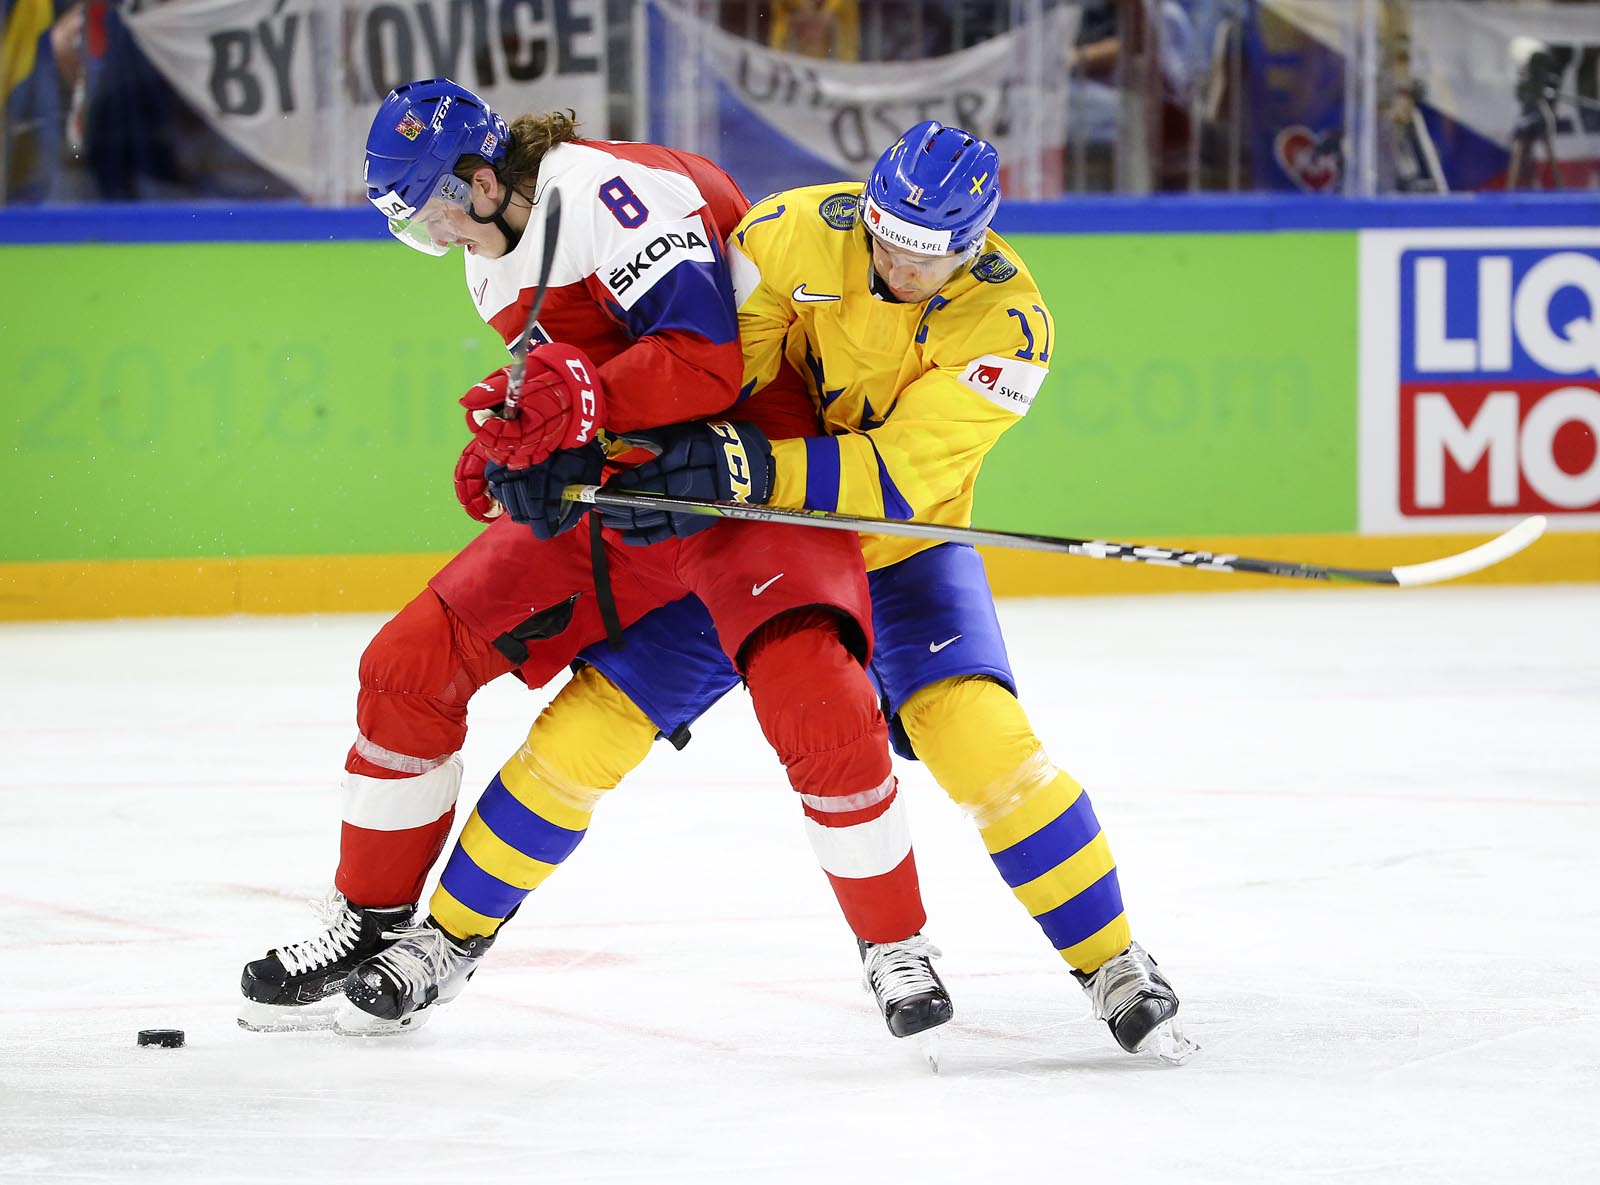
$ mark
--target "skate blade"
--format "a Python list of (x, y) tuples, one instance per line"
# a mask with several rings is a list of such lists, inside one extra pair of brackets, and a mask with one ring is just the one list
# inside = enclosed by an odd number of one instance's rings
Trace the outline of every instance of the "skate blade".
[(407, 1036), (426, 1024), (432, 1013), (432, 1009), (425, 1007), (396, 1020), (390, 1020), (374, 1016), (346, 1001), (336, 1009), (329, 1026), (339, 1036), (357, 1038), (389, 1038)]
[(332, 1028), (338, 1007), (338, 998), (331, 997), (313, 1004), (292, 1006), (270, 1005), (246, 999), (240, 1002), (236, 1018), (239, 1026), (249, 1031), (266, 1033), (326, 1031)]
[(933, 1074), (937, 1075), (940, 1071), (940, 1039), (937, 1030), (928, 1030), (916, 1035), (919, 1051)]
[(1148, 1054), (1169, 1065), (1180, 1066), (1186, 1063), (1202, 1048), (1186, 1037), (1178, 1021), (1174, 1017), (1157, 1025), (1136, 1050), (1140, 1054)]

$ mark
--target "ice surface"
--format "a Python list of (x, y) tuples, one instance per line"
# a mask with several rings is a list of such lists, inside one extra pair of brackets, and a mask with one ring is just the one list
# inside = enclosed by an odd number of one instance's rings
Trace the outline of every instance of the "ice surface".
[[(538, 1182), (971, 1183), (1596, 1182), (1600, 1171), (1600, 588), (1331, 590), (1002, 603), (1024, 702), (1053, 757), (1087, 784), (1113, 845), (1136, 934), (1172, 977), (1202, 1055), (1180, 1070), (1124, 1056), (986, 860), (975, 832), (916, 765), (901, 767), (931, 921), (958, 1016), (942, 1033), (942, 1075), (929, 1075), (912, 1043), (890, 1039), (859, 983), (855, 949), (805, 843), (797, 807), (740, 691), (717, 708), (682, 754), (664, 745), (603, 805), (587, 842), (512, 924), (466, 994), (412, 1039), (386, 1044), (240, 1031), (232, 1015), (241, 963), (314, 928), (303, 902), (327, 885), (336, 855), (336, 780), (351, 736), (356, 659), (379, 619), (344, 617), (15, 625), (0, 630), (0, 1180), (36, 1182)], [(465, 801), (514, 746), (542, 699), (505, 680), (475, 700)], [(183, 1027), (186, 1049), (136, 1049), (142, 1027)]]

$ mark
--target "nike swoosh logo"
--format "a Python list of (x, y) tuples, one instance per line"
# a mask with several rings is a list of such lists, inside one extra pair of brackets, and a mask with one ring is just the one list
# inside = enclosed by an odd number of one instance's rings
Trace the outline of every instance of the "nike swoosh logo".
[(793, 290), (792, 299), (798, 302), (819, 302), (836, 301), (841, 299), (840, 295), (819, 294), (806, 291), (806, 284), (802, 283)]
[(485, 277), (478, 287), (474, 290), (475, 303), (481, 305), (486, 292), (488, 277)]
[(929, 644), (929, 649), (931, 653), (937, 653), (961, 638), (963, 635), (959, 634), (942, 642)]
[(759, 596), (785, 574), (780, 572), (779, 574), (771, 578), (766, 582), (752, 586), (752, 596)]

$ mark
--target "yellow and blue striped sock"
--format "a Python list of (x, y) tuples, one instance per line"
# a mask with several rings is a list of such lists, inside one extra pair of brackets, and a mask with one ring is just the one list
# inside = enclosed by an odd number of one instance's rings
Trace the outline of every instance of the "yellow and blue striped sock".
[(1064, 960), (1078, 971), (1092, 972), (1131, 942), (1113, 856), (1086, 791), (1072, 778), (1049, 762), (1014, 696), (998, 683), (980, 676), (944, 680), (916, 693), (901, 710), (901, 720), (916, 752), (942, 787), (973, 817), (997, 870)]
[(459, 938), (493, 934), (506, 917), (574, 851), (583, 838), (598, 799), (644, 759), (657, 733), (654, 724), (623, 694), (592, 668), (582, 668), (534, 723), (526, 740), (485, 789), (452, 851), (430, 903), (430, 914), (446, 931)]

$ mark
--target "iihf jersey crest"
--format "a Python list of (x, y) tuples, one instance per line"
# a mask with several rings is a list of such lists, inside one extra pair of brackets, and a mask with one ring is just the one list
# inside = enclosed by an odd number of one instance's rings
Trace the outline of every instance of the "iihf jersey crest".
[(856, 225), (859, 211), (859, 196), (853, 193), (833, 193), (824, 199), (818, 207), (819, 215), (826, 224), (836, 230), (850, 230)]
[(970, 269), (972, 275), (981, 281), (994, 284), (1003, 283), (1015, 277), (1019, 273), (1019, 268), (998, 251), (991, 251), (980, 256)]

